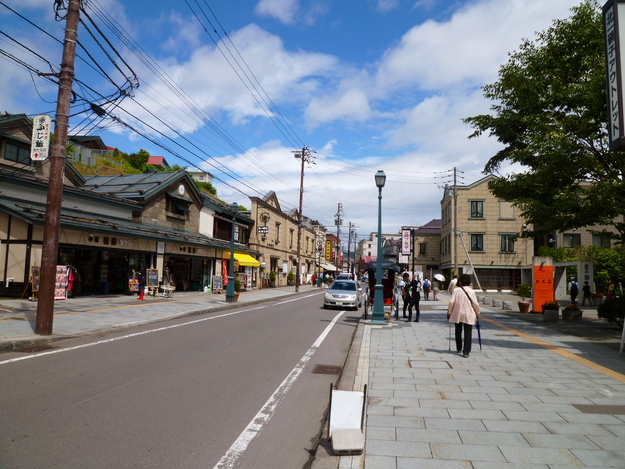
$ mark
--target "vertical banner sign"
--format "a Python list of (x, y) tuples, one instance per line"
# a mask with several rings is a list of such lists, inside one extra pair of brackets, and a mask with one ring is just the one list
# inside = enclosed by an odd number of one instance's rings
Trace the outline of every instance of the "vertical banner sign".
[(410, 230), (402, 230), (402, 249), (401, 253), (404, 255), (409, 255), (411, 251), (411, 247)]
[(326, 241), (326, 250), (325, 254), (326, 260), (330, 260), (332, 258), (331, 255), (331, 243), (330, 241)]
[(31, 143), (31, 150), (30, 159), (36, 161), (42, 161), (47, 159), (49, 155), (50, 141), (50, 136), (51, 116), (46, 114), (42, 114), (36, 116), (33, 122), (33, 127)]
[(534, 283), (533, 288), (533, 307), (534, 311), (540, 311), (543, 304), (554, 301), (555, 292), (554, 289), (554, 267), (546, 265), (534, 265), (534, 275), (533, 279)]
[(625, 132), (623, 104), (625, 99), (623, 95), (623, 78), (622, 67), (625, 63), (622, 46), (625, 41), (625, 31), (621, 31), (625, 26), (625, 0), (610, 0), (603, 6), (603, 14), (605, 41), (606, 79), (607, 92), (609, 147), (612, 151), (624, 149), (625, 145)]

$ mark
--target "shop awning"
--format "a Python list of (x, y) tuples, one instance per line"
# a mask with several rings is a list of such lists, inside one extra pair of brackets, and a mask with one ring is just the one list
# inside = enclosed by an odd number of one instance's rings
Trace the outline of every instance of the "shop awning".
[(321, 269), (329, 271), (336, 271), (337, 269), (334, 265), (327, 263), (321, 262), (318, 264)]
[(247, 254), (239, 253), (235, 253), (234, 256), (236, 261), (242, 266), (247, 266), (258, 267), (260, 266), (260, 262), (251, 256)]

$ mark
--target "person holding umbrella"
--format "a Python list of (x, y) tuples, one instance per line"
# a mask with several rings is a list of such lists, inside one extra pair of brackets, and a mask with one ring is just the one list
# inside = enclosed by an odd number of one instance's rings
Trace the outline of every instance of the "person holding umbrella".
[[(466, 274), (462, 274), (459, 279), (458, 283), (458, 287), (453, 290), (451, 298), (448, 307), (447, 317), (450, 323), (455, 324), (455, 337), (457, 352), (463, 354), (463, 357), (467, 358), (471, 352), (472, 338), (472, 328), (477, 322), (480, 310), (476, 295), (472, 288), (465, 288), (470, 286), (471, 280), (470, 276)], [(464, 344), (462, 336), (464, 331)]]

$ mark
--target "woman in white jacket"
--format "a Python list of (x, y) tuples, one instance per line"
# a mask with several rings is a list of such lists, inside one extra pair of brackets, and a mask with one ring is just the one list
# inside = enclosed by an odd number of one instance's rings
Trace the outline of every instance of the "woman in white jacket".
[[(455, 336), (457, 352), (462, 353), (466, 359), (471, 351), (472, 335), (472, 327), (476, 324), (480, 311), (479, 304), (473, 288), (469, 288), (471, 281), (470, 275), (462, 274), (459, 279), (458, 285), (453, 291), (448, 307), (447, 317), (450, 322), (455, 324)], [(464, 331), (464, 346), (463, 348), (462, 332)]]

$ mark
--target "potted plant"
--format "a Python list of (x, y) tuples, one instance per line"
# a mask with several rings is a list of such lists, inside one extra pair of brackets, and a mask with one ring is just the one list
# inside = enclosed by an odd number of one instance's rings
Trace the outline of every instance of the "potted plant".
[(269, 274), (269, 284), (271, 288), (275, 288), (276, 286), (276, 280), (277, 276), (275, 272), (275, 271), (271, 270)]
[(560, 306), (558, 302), (554, 301), (550, 301), (542, 305), (543, 319), (546, 322), (555, 322), (559, 321), (559, 316)]
[(294, 285), (294, 281), (295, 277), (294, 273), (291, 271), (289, 271), (287, 275), (287, 285), (291, 286)]
[(237, 279), (235, 279), (234, 284), (235, 293), (234, 294), (234, 301), (237, 302), (240, 294), (241, 288), (241, 282)]
[(602, 304), (603, 299), (603, 295), (599, 293), (593, 293), (591, 295), (593, 302), (594, 306), (598, 306)]
[(565, 320), (580, 320), (582, 316), (582, 312), (579, 307), (575, 304), (570, 304), (562, 310), (562, 319)]
[(519, 311), (522, 313), (529, 313), (530, 302), (524, 299), (531, 296), (531, 292), (529, 284), (520, 284), (517, 288), (517, 293), (523, 300), (518, 302)]

